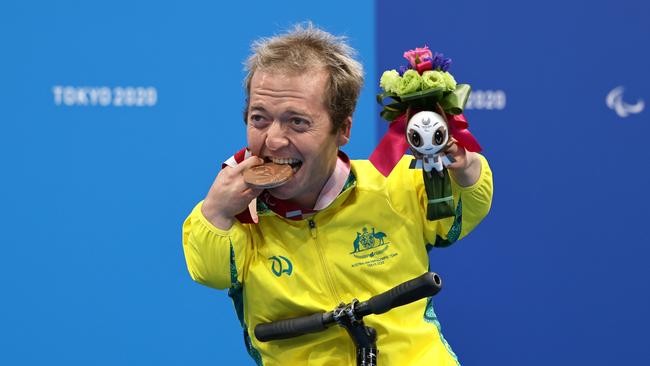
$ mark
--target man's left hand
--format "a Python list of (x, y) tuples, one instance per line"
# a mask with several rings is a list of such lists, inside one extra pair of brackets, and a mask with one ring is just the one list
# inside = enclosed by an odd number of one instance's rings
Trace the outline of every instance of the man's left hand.
[(477, 153), (465, 151), (467, 150), (458, 144), (453, 138), (452, 142), (446, 151), (446, 154), (452, 157), (454, 161), (451, 165), (447, 166), (451, 175), (458, 185), (465, 187), (471, 186), (477, 182), (480, 176), (481, 170), (481, 162)]

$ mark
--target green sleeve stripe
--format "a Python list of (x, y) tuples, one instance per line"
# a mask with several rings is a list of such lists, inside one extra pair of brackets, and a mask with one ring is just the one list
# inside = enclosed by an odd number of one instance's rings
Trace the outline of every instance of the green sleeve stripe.
[(230, 262), (231, 282), (231, 286), (228, 292), (228, 296), (232, 299), (238, 318), (243, 329), (244, 340), (247, 351), (250, 356), (255, 362), (257, 366), (263, 366), (262, 358), (258, 350), (253, 347), (246, 324), (245, 325), (244, 310), (243, 285), (237, 279), (238, 275), (232, 241), (230, 243)]
[(434, 310), (433, 305), (432, 297), (428, 297), (424, 315), (424, 320), (429, 323), (431, 323), (435, 325), (438, 331), (441, 340), (445, 348), (450, 355), (455, 361), (457, 366), (461, 366), (456, 355), (447, 341), (444, 337), (441, 330), (441, 326), (437, 316)]

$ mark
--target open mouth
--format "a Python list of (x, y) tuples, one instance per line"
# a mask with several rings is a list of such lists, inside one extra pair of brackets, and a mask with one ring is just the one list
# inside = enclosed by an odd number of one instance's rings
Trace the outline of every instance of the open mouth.
[(266, 157), (264, 158), (265, 162), (271, 162), (277, 164), (286, 164), (291, 166), (294, 174), (299, 170), (303, 163), (303, 162), (298, 159), (290, 158), (282, 158)]

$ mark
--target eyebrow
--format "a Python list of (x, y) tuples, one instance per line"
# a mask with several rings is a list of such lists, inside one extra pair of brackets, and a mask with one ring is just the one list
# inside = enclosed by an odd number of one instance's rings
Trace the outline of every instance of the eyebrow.
[(305, 111), (297, 110), (298, 109), (289, 108), (282, 114), (285, 115), (298, 115), (306, 117), (310, 117), (311, 115)]
[(250, 111), (256, 111), (267, 112), (265, 108), (263, 106), (259, 105), (251, 105), (250, 107)]
[[(287, 116), (296, 115), (311, 118), (311, 114), (305, 111), (304, 111), (297, 109), (291, 108), (289, 108), (283, 112), (282, 115), (286, 117)], [(269, 113), (262, 105), (256, 104), (257, 105), (252, 105), (249, 107), (251, 112), (256, 111), (264, 113)]]

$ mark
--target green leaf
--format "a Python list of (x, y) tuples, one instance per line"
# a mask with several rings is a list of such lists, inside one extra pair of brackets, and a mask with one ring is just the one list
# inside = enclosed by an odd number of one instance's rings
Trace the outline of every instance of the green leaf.
[(444, 88), (440, 87), (436, 88), (430, 89), (407, 94), (400, 97), (402, 101), (409, 101), (417, 99), (426, 98), (434, 98), (436, 99), (441, 98), (444, 92)]
[(458, 84), (455, 90), (451, 92), (442, 99), (440, 103), (445, 112), (454, 115), (462, 114), (463, 110), (471, 92), (471, 86), (468, 84)]
[(380, 116), (385, 120), (389, 122), (393, 122), (394, 119), (400, 116), (403, 112), (401, 111), (396, 111), (384, 110), (380, 112)]
[(384, 101), (386, 98), (390, 98), (395, 101), (401, 101), (398, 95), (394, 93), (385, 92), (383, 93), (377, 94), (376, 99), (379, 105), (384, 106)]

